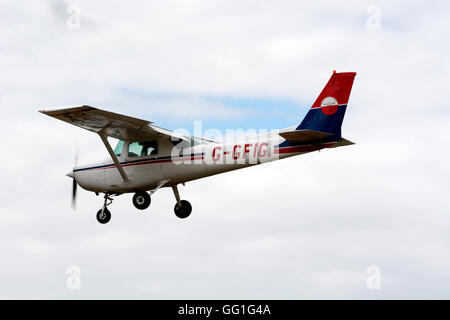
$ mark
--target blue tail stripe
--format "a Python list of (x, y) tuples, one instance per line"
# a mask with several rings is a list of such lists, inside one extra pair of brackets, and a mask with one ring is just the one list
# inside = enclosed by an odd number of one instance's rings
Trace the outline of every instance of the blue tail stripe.
[(323, 132), (330, 133), (334, 136), (327, 138), (334, 138), (329, 141), (338, 141), (341, 137), (341, 128), (344, 117), (346, 111), (347, 105), (340, 105), (335, 113), (331, 115), (327, 115), (322, 112), (321, 108), (310, 109), (309, 111), (301, 123), (296, 129), (298, 130), (302, 129), (306, 129)]

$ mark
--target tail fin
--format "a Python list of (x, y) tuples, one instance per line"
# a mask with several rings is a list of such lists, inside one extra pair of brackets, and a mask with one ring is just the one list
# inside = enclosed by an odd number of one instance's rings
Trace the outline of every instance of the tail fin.
[(356, 72), (351, 72), (337, 73), (334, 71), (331, 77), (326, 85), (301, 123), (295, 130), (310, 130), (325, 133), (329, 133), (331, 136), (327, 139), (338, 141), (341, 137), (341, 127), (348, 102), (354, 79)]

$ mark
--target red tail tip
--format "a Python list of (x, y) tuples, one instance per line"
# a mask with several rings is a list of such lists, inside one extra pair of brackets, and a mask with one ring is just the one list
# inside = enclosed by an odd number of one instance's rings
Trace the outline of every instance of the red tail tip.
[(336, 70), (333, 70), (333, 74), (337, 73), (336, 72)]
[(328, 107), (331, 100), (329, 98), (333, 99), (334, 105), (347, 104), (349, 99), (350, 94), (356, 73), (354, 72), (346, 72), (336, 73), (334, 71), (328, 82), (323, 89), (319, 96), (313, 104), (312, 108), (319, 108), (323, 107), (322, 103), (324, 103), (326, 99), (330, 100), (330, 101), (326, 101), (325, 105)]

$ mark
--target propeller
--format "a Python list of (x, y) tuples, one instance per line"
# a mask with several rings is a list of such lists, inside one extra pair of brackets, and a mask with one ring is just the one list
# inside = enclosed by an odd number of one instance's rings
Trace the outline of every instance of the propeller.
[(72, 207), (75, 211), (76, 207), (76, 203), (77, 187), (78, 185), (75, 179), (76, 178), (71, 178), (73, 179), (72, 186)]
[[(77, 190), (78, 184), (75, 178), (74, 172), (73, 170), (67, 174), (67, 176), (72, 178), (72, 200), (71, 205), (74, 210), (76, 209), (76, 200)], [(74, 164), (74, 166), (75, 168), (78, 162), (78, 158), (79, 148), (77, 144), (75, 155)]]

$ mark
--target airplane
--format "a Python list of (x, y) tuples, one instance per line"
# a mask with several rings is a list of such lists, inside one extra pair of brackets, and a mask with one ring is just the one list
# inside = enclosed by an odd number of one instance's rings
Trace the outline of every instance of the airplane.
[[(111, 213), (107, 207), (113, 203), (113, 197), (128, 193), (134, 193), (132, 200), (134, 206), (140, 210), (147, 209), (151, 203), (151, 196), (161, 188), (171, 187), (175, 197), (174, 213), (180, 219), (188, 218), (193, 210), (189, 201), (180, 199), (178, 185), (209, 176), (324, 149), (355, 144), (341, 136), (341, 128), (356, 72), (333, 72), (329, 80), (299, 125), (267, 134), (253, 137), (240, 141), (219, 142), (181, 134), (161, 128), (148, 121), (91, 107), (86, 105), (49, 111), (43, 110), (39, 112), (95, 133), (99, 136), (110, 156), (103, 161), (75, 167), (66, 175), (73, 179), (72, 199), (74, 203), (78, 186), (97, 195), (104, 194), (103, 206), (95, 215), (99, 223), (106, 224), (111, 220)], [(111, 146), (107, 137), (119, 139), (114, 150)]]

